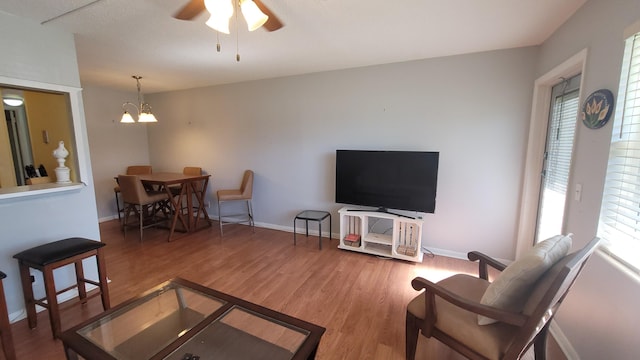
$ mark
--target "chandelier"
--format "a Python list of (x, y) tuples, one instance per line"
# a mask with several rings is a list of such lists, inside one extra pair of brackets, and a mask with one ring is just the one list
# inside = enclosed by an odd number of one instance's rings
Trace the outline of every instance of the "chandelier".
[(136, 80), (137, 84), (138, 104), (127, 102), (123, 103), (122, 107), (124, 112), (120, 121), (122, 123), (134, 123), (136, 122), (129, 112), (126, 109), (126, 105), (135, 106), (138, 118), (137, 122), (144, 123), (153, 123), (157, 122), (157, 120), (151, 111), (151, 106), (147, 103), (145, 103), (141, 94), (141, 86), (140, 81), (142, 78), (141, 76), (133, 75), (132, 77)]

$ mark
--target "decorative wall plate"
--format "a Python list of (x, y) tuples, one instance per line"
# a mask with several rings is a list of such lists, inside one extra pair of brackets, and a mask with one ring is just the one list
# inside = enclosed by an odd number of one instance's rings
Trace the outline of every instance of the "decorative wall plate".
[(607, 89), (601, 89), (596, 91), (595, 91), (587, 97), (583, 104), (581, 114), (582, 120), (585, 126), (591, 129), (598, 129), (604, 126), (610, 118), (613, 110), (613, 95), (611, 91)]

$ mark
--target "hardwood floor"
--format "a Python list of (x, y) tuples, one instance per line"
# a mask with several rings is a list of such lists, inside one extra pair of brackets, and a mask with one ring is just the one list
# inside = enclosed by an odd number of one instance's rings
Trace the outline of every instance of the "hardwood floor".
[[(404, 324), (406, 304), (418, 293), (410, 287), (410, 281), (417, 275), (436, 281), (458, 272), (477, 273), (477, 264), (443, 257), (425, 257), (421, 264), (388, 259), (337, 249), (337, 240), (323, 239), (323, 250), (318, 250), (317, 236), (298, 236), (298, 246), (293, 246), (293, 234), (256, 227), (254, 234), (247, 225), (226, 225), (224, 238), (220, 237), (217, 222), (211, 227), (190, 235), (176, 234), (172, 242), (166, 242), (167, 232), (161, 229), (146, 229), (142, 244), (135, 231), (129, 232), (125, 240), (116, 220), (100, 224), (102, 242), (106, 243), (106, 256), (111, 302), (114, 306), (170, 278), (181, 277), (322, 326), (327, 329), (320, 343), (316, 359), (404, 359)], [(30, 330), (25, 319), (11, 325), (19, 359), (64, 359), (62, 343), (52, 337), (46, 312), (39, 312), (37, 329)], [(65, 329), (101, 312), (100, 299), (95, 297), (85, 306), (78, 305), (62, 311), (62, 328)], [(434, 340), (419, 344), (418, 359), (462, 359)]]

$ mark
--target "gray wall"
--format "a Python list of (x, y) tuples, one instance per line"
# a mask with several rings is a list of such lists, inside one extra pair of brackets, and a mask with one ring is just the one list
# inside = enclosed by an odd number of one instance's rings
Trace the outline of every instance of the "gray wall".
[[(22, 311), (24, 307), (17, 262), (11, 257), (16, 253), (36, 245), (64, 238), (79, 236), (99, 240), (99, 233), (91, 167), (84, 123), (84, 111), (80, 100), (79, 119), (81, 126), (76, 132), (83, 136), (76, 140), (78, 151), (85, 153), (86, 162), (80, 166), (89, 170), (82, 179), (86, 186), (78, 190), (13, 199), (0, 199), (0, 224), (2, 231), (2, 237), (0, 241), (0, 269), (8, 275), (4, 282), (7, 303), (11, 321), (23, 317)], [(0, 47), (6, 50), (0, 58), (0, 76), (79, 88), (80, 86), (73, 36), (36, 23), (0, 12), (0, 33), (12, 35), (0, 37)], [(55, 277), (60, 289), (74, 282), (73, 269), (66, 269), (56, 272)], [(87, 262), (86, 277), (97, 279), (94, 260)], [(37, 280), (36, 295), (44, 295), (41, 278), (38, 273)]]
[[(637, 324), (640, 314), (638, 303), (640, 296), (640, 278), (621, 270), (604, 254), (596, 253), (560, 310), (558, 317), (559, 325), (582, 359), (636, 359), (640, 350), (637, 333)], [(609, 89), (617, 96), (624, 45), (623, 30), (640, 19), (640, 2), (636, 0), (590, 0), (561, 28), (541, 46), (536, 74), (541, 75), (582, 49), (588, 49), (587, 62), (582, 84), (584, 97), (601, 88)], [(582, 125), (578, 127), (575, 160), (573, 165), (572, 184), (583, 184), (582, 201), (570, 201), (566, 217), (567, 229), (575, 234), (574, 248), (583, 245), (596, 234), (613, 120), (600, 130), (591, 130)]]
[[(114, 191), (115, 182), (114, 176), (125, 173), (128, 165), (143, 165), (150, 164), (146, 125), (142, 124), (119, 124), (123, 112), (121, 106), (126, 101), (135, 101), (138, 95), (134, 92), (129, 93), (99, 87), (85, 86), (83, 92), (88, 135), (92, 151), (93, 174), (98, 216), (101, 221), (117, 218)], [(135, 83), (132, 82), (132, 88), (135, 89)]]
[[(209, 197), (219, 188), (237, 187), (243, 170), (249, 168), (256, 172), (254, 206), (257, 222), (262, 226), (291, 230), (293, 216), (302, 209), (323, 209), (332, 211), (336, 220), (339, 205), (334, 202), (335, 149), (433, 150), (441, 152), (436, 213), (426, 215), (423, 240), (426, 247), (440, 253), (466, 254), (470, 246), (502, 258), (513, 259), (522, 168), (534, 75), (535, 48), (516, 49), (297, 76), (148, 95), (145, 99), (152, 105), (159, 122), (148, 128), (150, 156), (154, 169), (178, 170), (187, 165), (200, 166), (213, 175)], [(334, 232), (338, 232), (338, 221), (334, 221)]]

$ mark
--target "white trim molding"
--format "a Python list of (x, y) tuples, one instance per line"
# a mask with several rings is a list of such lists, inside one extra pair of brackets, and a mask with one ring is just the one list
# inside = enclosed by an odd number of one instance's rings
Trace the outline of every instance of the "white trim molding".
[[(587, 56), (587, 49), (583, 49), (535, 81), (530, 122), (529, 133), (522, 188), (520, 213), (516, 249), (516, 259), (533, 246), (537, 217), (541, 179), (541, 175), (546, 138), (551, 90), (562, 78), (569, 78), (585, 71)], [(582, 91), (580, 91), (580, 100), (582, 97)]]

